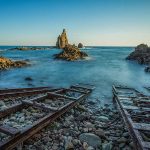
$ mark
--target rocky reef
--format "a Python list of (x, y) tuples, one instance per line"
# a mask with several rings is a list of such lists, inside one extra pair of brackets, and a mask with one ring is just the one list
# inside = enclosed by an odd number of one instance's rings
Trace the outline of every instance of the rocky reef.
[(55, 55), (56, 60), (57, 59), (61, 59), (69, 61), (75, 61), (73, 60), (83, 59), (88, 56), (85, 52), (80, 51), (80, 49), (75, 46), (68, 44), (70, 45), (65, 46), (63, 50), (63, 51), (58, 54)]
[(68, 45), (68, 40), (67, 36), (66, 31), (64, 28), (62, 34), (58, 36), (56, 44), (57, 49), (58, 48), (62, 48), (60, 49), (64, 48), (66, 48), (64, 47)]
[(67, 36), (66, 31), (64, 28), (63, 31), (61, 35), (59, 35), (59, 36), (56, 43), (56, 47), (59, 48), (63, 49), (62, 52), (58, 53), (60, 54), (56, 54), (53, 56), (57, 59), (60, 59), (70, 61), (78, 60), (79, 59), (83, 59), (88, 56), (85, 52), (80, 51), (80, 49), (78, 49), (83, 47), (83, 44), (81, 43), (79, 43), (78, 47), (74, 45), (76, 44), (74, 44), (72, 45), (68, 43), (68, 39)]
[(138, 45), (135, 49), (135, 51), (134, 51), (125, 59), (130, 60), (134, 60), (138, 62), (140, 64), (145, 64), (149, 65), (150, 63), (150, 47), (147, 47), (149, 46), (145, 44), (142, 44)]
[(19, 50), (23, 51), (32, 50), (48, 50), (52, 48), (50, 47), (40, 47), (32, 46), (34, 47), (24, 46), (18, 46), (20, 47), (16, 47), (9, 50)]
[(17, 67), (21, 67), (29, 65), (26, 61), (13, 61), (7, 58), (5, 58), (1, 56), (0, 59), (0, 70), (4, 70), (9, 69), (15, 67), (16, 68)]

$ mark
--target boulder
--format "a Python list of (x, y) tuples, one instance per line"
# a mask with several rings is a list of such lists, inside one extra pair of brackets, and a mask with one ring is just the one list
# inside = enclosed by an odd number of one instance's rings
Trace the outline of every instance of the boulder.
[(56, 60), (57, 59), (61, 59), (69, 61), (75, 61), (73, 60), (83, 59), (88, 56), (85, 52), (80, 51), (80, 49), (75, 46), (69, 44), (67, 45), (63, 48), (63, 51), (58, 54), (55, 55)]
[(78, 46), (78, 48), (83, 48), (84, 47), (82, 43), (79, 43)]
[(149, 46), (145, 44), (141, 44), (139, 45), (135, 48), (135, 50), (125, 59), (130, 60), (134, 60), (138, 62), (140, 64), (150, 64), (150, 47), (147, 47)]
[(56, 44), (56, 47), (61, 49), (64, 48), (66, 48), (64, 47), (68, 45), (68, 40), (67, 36), (66, 31), (64, 28), (62, 34), (58, 36)]
[(82, 133), (81, 135), (80, 133), (79, 139), (81, 142), (85, 142), (90, 146), (94, 147), (95, 148), (99, 148), (97, 147), (101, 146), (102, 141), (101, 140), (98, 136), (92, 133)]
[(27, 62), (23, 61), (13, 61), (7, 58), (1, 57), (0, 58), (0, 70), (3, 70), (8, 69), (14, 67), (20, 67), (28, 65)]

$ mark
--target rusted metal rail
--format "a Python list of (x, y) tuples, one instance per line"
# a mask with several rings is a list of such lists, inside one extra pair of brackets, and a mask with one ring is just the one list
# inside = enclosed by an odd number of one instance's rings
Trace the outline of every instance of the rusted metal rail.
[[(46, 114), (34, 122), (30, 125), (22, 128), (16, 128), (8, 125), (4, 123), (0, 125), (0, 132), (5, 133), (5, 134), (10, 136), (11, 137), (6, 140), (0, 142), (0, 149), (3, 150), (10, 150), (19, 146), (22, 146), (22, 143), (29, 138), (46, 126), (51, 123), (63, 114), (68, 111), (75, 106), (80, 102), (83, 100), (85, 100), (92, 91), (94, 87), (92, 85), (91, 87), (82, 84), (81, 86), (78, 84), (67, 89), (63, 88), (56, 91), (53, 91), (49, 92), (45, 95), (38, 97), (28, 99), (21, 102), (20, 106), (16, 109), (16, 106), (14, 106), (14, 110), (10, 108), (9, 114), (8, 112), (6, 117), (2, 116), (1, 115), (0, 120), (1, 122), (5, 122), (6, 120), (5, 118), (9, 116), (10, 114), (19, 112), (20, 111), (24, 110), (31, 107), (42, 111), (42, 112)], [(58, 104), (54, 106), (51, 106), (52, 102)], [(62, 103), (63, 101), (63, 105), (61, 105)]]
[(132, 88), (123, 87), (119, 86), (113, 86), (112, 89), (113, 95), (113, 99), (116, 103), (118, 107), (130, 134), (134, 143), (135, 149), (138, 150), (149, 150), (150, 148), (150, 97), (144, 95), (138, 91)]
[(51, 87), (38, 87), (36, 88), (27, 88), (13, 89), (8, 89), (0, 90), (0, 100), (7, 97), (13, 97), (27, 95), (25, 96), (30, 95), (44, 93), (49, 91), (53, 91), (57, 90), (57, 88), (55, 89)]

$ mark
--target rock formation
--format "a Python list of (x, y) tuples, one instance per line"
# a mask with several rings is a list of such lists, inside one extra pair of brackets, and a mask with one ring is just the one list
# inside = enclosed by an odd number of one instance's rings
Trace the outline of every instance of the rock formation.
[(69, 61), (73, 61), (79, 59), (83, 59), (88, 56), (85, 52), (80, 51), (80, 49), (78, 47), (82, 48), (83, 46), (82, 42), (81, 44), (80, 42), (78, 46), (79, 47), (75, 46), (75, 44), (72, 45), (68, 43), (67, 34), (66, 36), (66, 31), (64, 28), (62, 34), (58, 36), (56, 44), (56, 47), (59, 48), (63, 49), (62, 52), (58, 53), (60, 54), (56, 54), (53, 56), (57, 59), (61, 59)]
[(79, 43), (78, 46), (78, 48), (83, 48), (84, 47), (82, 43)]
[(134, 60), (138, 62), (140, 64), (150, 64), (150, 47), (147, 47), (149, 46), (145, 44), (142, 44), (138, 45), (135, 49), (135, 51), (134, 51), (125, 59), (130, 60)]
[(68, 44), (68, 45), (64, 47), (63, 51), (58, 54), (55, 55), (56, 60), (57, 59), (61, 59), (69, 61), (75, 61), (73, 60), (83, 59), (88, 56), (85, 52), (80, 51), (80, 49), (72, 45)]
[(25, 61), (13, 61), (7, 58), (1, 57), (0, 58), (0, 70), (3, 70), (8, 69), (14, 67), (20, 67), (28, 65)]
[(59, 48), (63, 49), (64, 47), (68, 45), (68, 40), (67, 36), (66, 31), (64, 28), (62, 34), (58, 36), (56, 44), (56, 47)]

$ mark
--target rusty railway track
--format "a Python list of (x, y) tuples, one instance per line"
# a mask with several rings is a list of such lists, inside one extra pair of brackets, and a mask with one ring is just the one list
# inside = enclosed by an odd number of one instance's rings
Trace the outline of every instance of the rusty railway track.
[(44, 93), (49, 91), (53, 91), (58, 89), (57, 88), (55, 89), (51, 87), (37, 87), (35, 88), (26, 88), (12, 89), (6, 89), (0, 90), (0, 101), (2, 98), (11, 97), (21, 96), (26, 95), (24, 96), (30, 95)]
[[(90, 93), (91, 93), (94, 88), (94, 86), (81, 84), (76, 84), (78, 85), (74, 85), (67, 89), (68, 88), (63, 88), (51, 91), (49, 91), (44, 95), (31, 98), (24, 100), (22, 100), (20, 104), (9, 108), (4, 111), (0, 111), (0, 123), (1, 121), (0, 127), (0, 131), (8, 137), (0, 142), (0, 149), (3, 150), (9, 150), (22, 147), (24, 141), (26, 140), (45, 127), (49, 124), (53, 123), (54, 119), (55, 120), (63, 114), (75, 106), (80, 102), (86, 99)], [(31, 124), (23, 126), (15, 126), (15, 127), (9, 124), (8, 125), (8, 120), (11, 120), (13, 115), (13, 117), (20, 112), (20, 113), (25, 112), (26, 114), (30, 112), (30, 110), (35, 111), (35, 110), (41, 112), (40, 114), (41, 118), (37, 115), (39, 118), (31, 123)], [(13, 119), (17, 121), (18, 118)], [(19, 117), (19, 121), (22, 121)], [(38, 114), (36, 113), (31, 113), (34, 114)], [(23, 121), (26, 122), (26, 120)]]
[(113, 95), (113, 99), (116, 103), (121, 114), (131, 136), (136, 150), (150, 150), (150, 97), (144, 95), (138, 91), (132, 88), (123, 87), (119, 86), (113, 86), (112, 89)]

